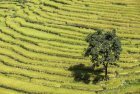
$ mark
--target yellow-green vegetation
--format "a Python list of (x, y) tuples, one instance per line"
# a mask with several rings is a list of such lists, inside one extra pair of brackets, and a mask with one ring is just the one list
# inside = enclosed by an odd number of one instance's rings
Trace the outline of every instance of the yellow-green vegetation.
[[(140, 0), (0, 0), (0, 94), (139, 94), (140, 92)], [(105, 31), (110, 31), (113, 29), (117, 30), (116, 34), (120, 37), (122, 44), (122, 48), (123, 50), (120, 56), (120, 60), (116, 63), (120, 66), (118, 67), (110, 65), (108, 68), (108, 74), (110, 78), (108, 81), (100, 81), (95, 83), (91, 82), (98, 76), (104, 76), (103, 71), (99, 74), (94, 75), (90, 70), (86, 77), (91, 76), (88, 84), (83, 79), (79, 81), (75, 80), (76, 72), (71, 70), (69, 68), (83, 64), (85, 69), (91, 65), (91, 62), (88, 57), (84, 58), (84, 50), (88, 45), (85, 40), (85, 37), (90, 33), (101, 29)], [(77, 68), (75, 71), (84, 72)]]

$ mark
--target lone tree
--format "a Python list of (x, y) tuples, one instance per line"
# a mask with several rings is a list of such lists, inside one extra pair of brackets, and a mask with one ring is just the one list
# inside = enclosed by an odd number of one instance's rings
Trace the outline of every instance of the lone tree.
[(108, 80), (108, 74), (107, 76), (108, 70), (107, 71), (108, 67), (109, 63), (111, 65), (117, 65), (115, 61), (119, 60), (119, 57), (122, 49), (121, 47), (121, 43), (119, 38), (116, 34), (116, 31), (114, 30), (111, 31), (113, 32), (102, 32), (102, 30), (98, 30), (97, 32), (89, 34), (86, 38), (86, 42), (90, 43), (89, 44), (89, 45), (85, 52), (85, 56), (91, 57), (91, 61), (92, 61), (94, 67), (100, 65), (101, 63), (104, 67), (105, 71), (105, 80)]

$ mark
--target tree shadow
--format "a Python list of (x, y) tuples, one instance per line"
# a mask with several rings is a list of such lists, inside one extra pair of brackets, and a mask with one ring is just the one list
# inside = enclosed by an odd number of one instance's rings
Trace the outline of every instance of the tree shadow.
[(104, 78), (104, 76), (100, 74), (103, 72), (103, 68), (94, 69), (90, 67), (88, 67), (83, 64), (78, 64), (80, 65), (75, 65), (69, 68), (70, 71), (72, 71), (74, 78), (75, 81), (79, 82), (83, 82), (87, 84), (90, 83), (96, 84), (97, 83), (100, 81), (102, 81)]

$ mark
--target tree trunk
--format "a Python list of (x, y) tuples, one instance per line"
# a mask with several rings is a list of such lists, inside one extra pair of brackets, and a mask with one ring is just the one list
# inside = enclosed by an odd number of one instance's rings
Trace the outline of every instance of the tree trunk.
[(105, 79), (107, 82), (108, 78), (107, 72), (108, 73), (107, 67), (108, 69), (108, 64), (106, 64), (104, 65), (105, 69)]
[(91, 66), (91, 70), (92, 68), (94, 72), (95, 66), (95, 64), (92, 64)]

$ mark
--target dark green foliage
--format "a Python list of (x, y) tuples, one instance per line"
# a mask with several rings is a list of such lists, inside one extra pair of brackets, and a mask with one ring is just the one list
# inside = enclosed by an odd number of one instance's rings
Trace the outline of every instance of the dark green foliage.
[(98, 30), (97, 32), (89, 34), (86, 38), (86, 42), (90, 43), (89, 44), (89, 45), (85, 52), (85, 56), (90, 56), (91, 58), (91, 60), (94, 66), (97, 66), (101, 64), (104, 66), (105, 72), (105, 78), (107, 81), (107, 70), (108, 64), (115, 65), (116, 65), (115, 61), (119, 60), (119, 57), (122, 49), (121, 48), (121, 43), (119, 38), (116, 34), (116, 31), (114, 30), (111, 32), (107, 32), (103, 33), (102, 30)]

